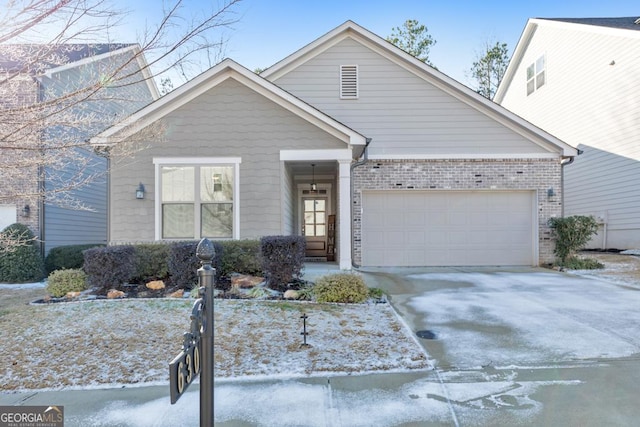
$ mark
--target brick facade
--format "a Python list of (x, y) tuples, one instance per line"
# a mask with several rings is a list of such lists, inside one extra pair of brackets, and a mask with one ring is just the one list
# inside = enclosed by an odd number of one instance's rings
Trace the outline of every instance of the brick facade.
[[(7, 205), (12, 205), (16, 206), (17, 222), (26, 225), (34, 232), (35, 236), (40, 237), (40, 215), (39, 182), (37, 160), (30, 160), (28, 156), (34, 156), (31, 151), (24, 151), (25, 147), (36, 146), (37, 142), (30, 142), (19, 139), (14, 144), (23, 150), (15, 150), (10, 148), (14, 141), (8, 137), (3, 143), (7, 148), (0, 148), (0, 204)], [(5, 122), (10, 122), (15, 120), (12, 109), (33, 105), (37, 103), (39, 87), (35, 79), (29, 74), (14, 75), (4, 84), (0, 85), (0, 107), (7, 111), (2, 117)], [(11, 130), (10, 126), (6, 123), (3, 131), (9, 134)], [(0, 77), (7, 78), (9, 75), (2, 73)], [(28, 214), (24, 211), (25, 206), (29, 206)], [(18, 123), (18, 127), (24, 123)]]
[[(359, 266), (362, 260), (361, 235), (362, 190), (537, 190), (538, 231), (539, 243), (539, 264), (553, 263), (554, 257), (554, 243), (551, 237), (548, 222), (550, 218), (562, 215), (562, 167), (558, 159), (483, 159), (481, 160), (371, 160), (353, 170), (353, 178), (354, 193), (352, 202), (353, 206), (353, 262)], [(547, 197), (548, 188), (554, 188), (555, 196)]]

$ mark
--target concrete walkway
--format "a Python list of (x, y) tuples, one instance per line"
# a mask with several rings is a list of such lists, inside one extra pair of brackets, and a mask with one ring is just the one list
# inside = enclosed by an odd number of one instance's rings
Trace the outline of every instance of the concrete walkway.
[[(634, 426), (640, 418), (638, 399), (640, 376), (640, 291), (605, 282), (537, 269), (371, 269), (363, 272), (368, 285), (381, 287), (390, 293), (392, 303), (412, 331), (429, 330), (436, 339), (418, 340), (429, 353), (434, 369), (418, 372), (374, 375), (250, 381), (218, 381), (215, 386), (215, 426), (494, 426), (498, 425), (565, 426)], [(65, 405), (65, 426), (198, 426), (198, 392), (195, 383), (176, 405), (169, 405), (168, 386), (103, 390), (50, 392), (0, 395), (0, 405)]]

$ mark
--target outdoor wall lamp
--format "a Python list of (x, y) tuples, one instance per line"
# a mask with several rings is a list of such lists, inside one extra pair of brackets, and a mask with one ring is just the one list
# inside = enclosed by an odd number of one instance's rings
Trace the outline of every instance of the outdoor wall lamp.
[(30, 207), (29, 205), (25, 205), (22, 210), (22, 216), (26, 218), (28, 218), (30, 215)]
[(555, 196), (556, 194), (553, 188), (549, 188), (547, 191), (547, 195), (548, 199), (549, 199)]
[(138, 187), (135, 192), (136, 196), (136, 199), (144, 199), (145, 192), (145, 188), (143, 184), (140, 182)]

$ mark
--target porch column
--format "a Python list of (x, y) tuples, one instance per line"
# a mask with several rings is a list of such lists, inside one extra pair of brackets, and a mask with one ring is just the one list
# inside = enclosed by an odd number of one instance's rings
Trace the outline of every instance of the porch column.
[(350, 270), (352, 267), (351, 250), (352, 240), (351, 214), (351, 196), (350, 192), (351, 184), (351, 176), (350, 171), (351, 159), (345, 160), (338, 160), (339, 165), (338, 182), (338, 217), (339, 249), (338, 253), (339, 259), (339, 266), (341, 270)]

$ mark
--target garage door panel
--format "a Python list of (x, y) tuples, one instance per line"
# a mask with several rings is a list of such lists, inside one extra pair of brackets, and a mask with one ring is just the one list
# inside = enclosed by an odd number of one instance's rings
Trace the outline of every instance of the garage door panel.
[(530, 191), (382, 191), (363, 193), (362, 236), (362, 247), (363, 265), (395, 266), (500, 265), (532, 265), (534, 258), (534, 193)]

